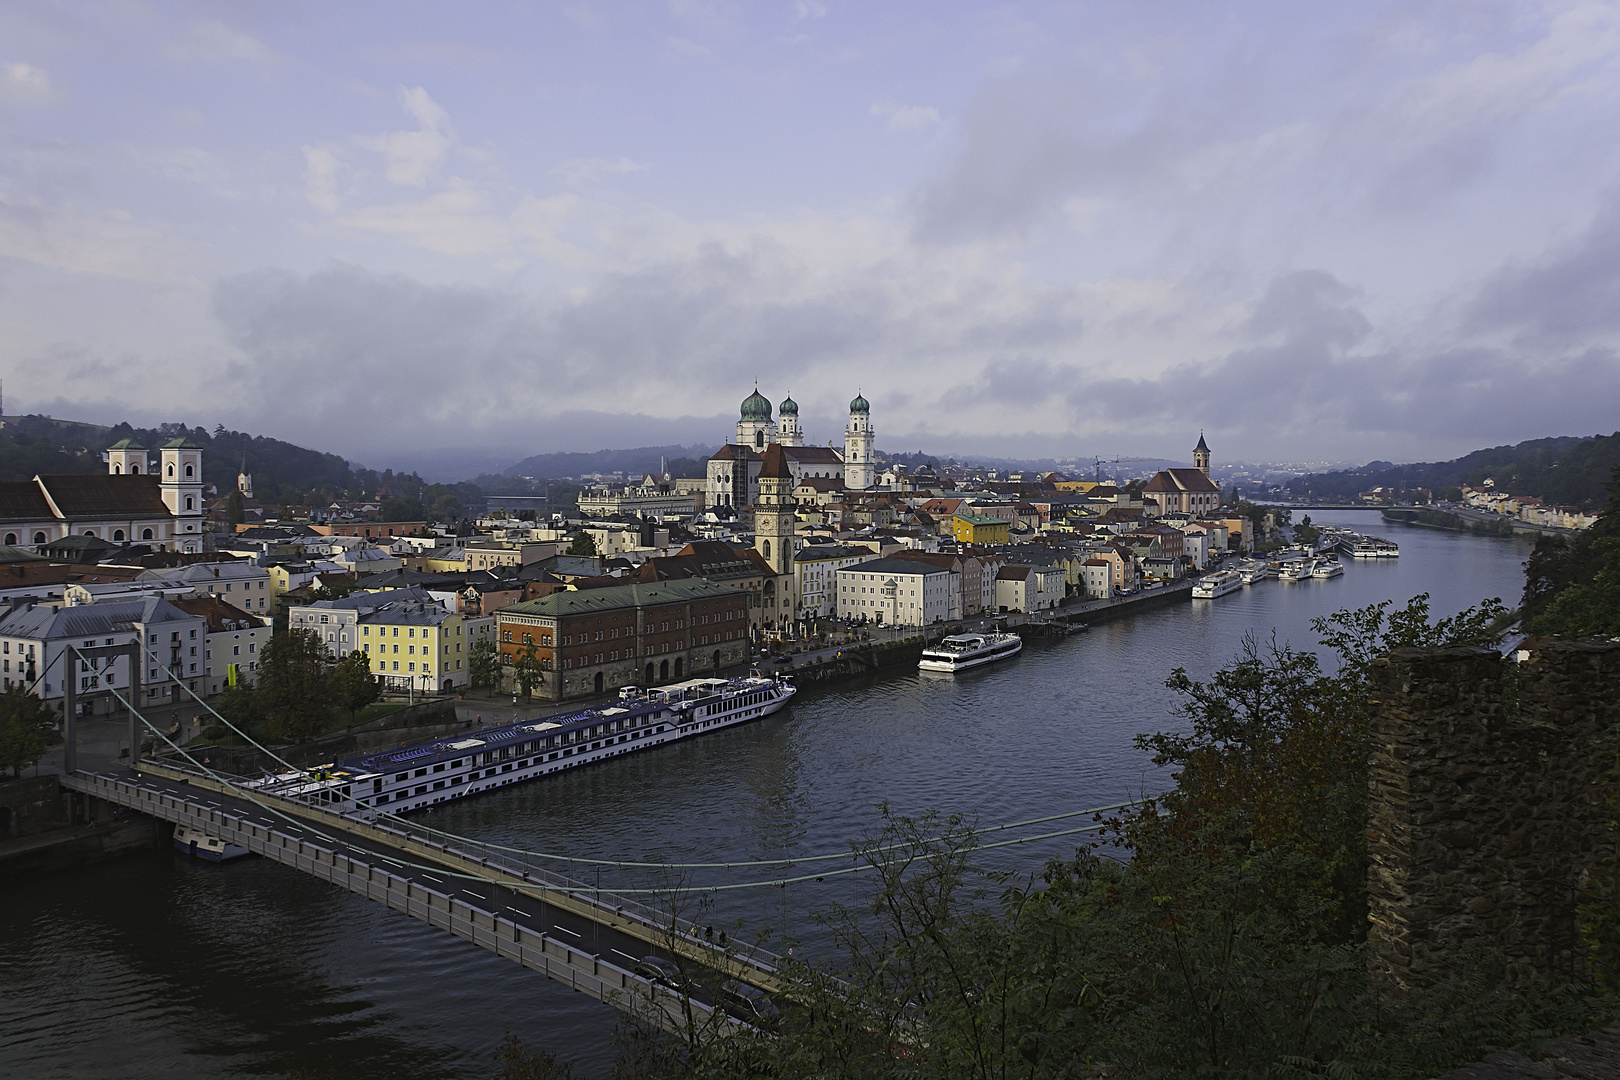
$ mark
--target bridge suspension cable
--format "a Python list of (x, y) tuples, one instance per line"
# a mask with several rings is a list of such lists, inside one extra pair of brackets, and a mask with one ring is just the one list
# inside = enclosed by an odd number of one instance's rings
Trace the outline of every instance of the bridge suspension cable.
[[(759, 867), (785, 867), (858, 857), (851, 851), (772, 859), (701, 862), (671, 862), (610, 859), (565, 855), (493, 843), (422, 825), (376, 807), (363, 797), (352, 796), (353, 801), (374, 815), (417, 831), (516, 855), (565, 863), (628, 869), (684, 870), (693, 869), (741, 869)], [(304, 777), (311, 776), (310, 770), (290, 763), (254, 739), (199, 696), (151, 648), (147, 652), (156, 663), (202, 707), (260, 751), (292, 772)], [(976, 829), (979, 834), (990, 834), (1136, 806), (1146, 801), (1139, 799)], [(1100, 827), (1074, 831), (1079, 832), (1099, 831)], [(936, 842), (944, 837), (934, 837), (925, 842)], [(1007, 845), (984, 845), (982, 849)], [(1070, 835), (1064, 831), (1051, 836)], [(894, 848), (908, 846), (897, 843)], [(1013, 844), (1027, 842), (1017, 839)]]

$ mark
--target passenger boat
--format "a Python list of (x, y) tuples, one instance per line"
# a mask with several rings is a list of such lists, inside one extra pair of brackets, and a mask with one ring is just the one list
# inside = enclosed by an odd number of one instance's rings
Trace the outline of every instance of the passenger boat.
[(1304, 559), (1282, 563), (1277, 570), (1277, 579), (1283, 581), (1300, 581), (1311, 577), (1315, 569), (1316, 559)]
[(310, 773), (282, 774), (249, 785), (283, 796), (330, 804), (343, 809), (372, 808), (395, 813), (407, 812), (759, 719), (783, 709), (797, 689), (785, 676), (696, 679), (650, 690), (627, 687), (614, 704), (441, 737), (397, 749), (342, 759)]
[(1273, 576), (1274, 572), (1271, 566), (1263, 560), (1256, 560), (1241, 564), (1235, 569), (1244, 585), (1249, 585), (1264, 580)]
[(992, 632), (947, 636), (935, 645), (924, 649), (919, 664), (919, 670), (930, 671), (958, 672), (1011, 657), (1021, 651), (1022, 641), (1018, 634), (1007, 632)]
[(225, 861), (249, 855), (250, 851), (245, 847), (230, 843), (218, 837), (212, 836), (190, 826), (180, 825), (175, 828), (173, 842), (176, 849), (197, 858), (213, 861)]
[(1342, 564), (1335, 558), (1317, 560), (1310, 576), (1316, 579), (1327, 579), (1340, 576), (1344, 573)]
[(1202, 578), (1193, 585), (1192, 596), (1196, 599), (1210, 599), (1220, 597), (1241, 589), (1244, 583), (1243, 577), (1236, 571), (1219, 571)]

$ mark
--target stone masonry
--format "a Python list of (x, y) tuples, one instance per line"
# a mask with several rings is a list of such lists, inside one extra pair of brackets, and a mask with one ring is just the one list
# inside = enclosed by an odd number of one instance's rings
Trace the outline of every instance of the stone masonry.
[(1510, 665), (1492, 649), (1400, 649), (1375, 664), (1369, 809), (1369, 871), (1370, 939), (1377, 963), (1405, 984), (1426, 984), (1447, 973), (1465, 945), (1479, 947), (1501, 959), (1510, 981), (1582, 978), (1585, 972), (1576, 919), (1577, 896), (1593, 868), (1616, 857), (1606, 800), (1617, 751), (1615, 728), (1620, 721), (1620, 644), (1550, 643), (1517, 664), (1517, 706), (1512, 699)]

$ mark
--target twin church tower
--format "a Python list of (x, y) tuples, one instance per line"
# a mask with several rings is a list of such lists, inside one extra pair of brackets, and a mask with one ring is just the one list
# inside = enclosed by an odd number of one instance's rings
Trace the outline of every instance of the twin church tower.
[[(779, 421), (772, 421), (772, 403), (758, 391), (757, 387), (742, 403), (734, 443), (762, 455), (768, 446), (778, 444), (790, 449), (787, 455), (790, 461), (804, 455), (793, 453), (794, 449), (806, 447), (799, 419), (799, 406), (789, 395), (777, 409)], [(870, 403), (859, 394), (851, 401), (845, 435), (841, 479), (846, 490), (867, 490), (875, 484), (874, 432), (870, 422)]]

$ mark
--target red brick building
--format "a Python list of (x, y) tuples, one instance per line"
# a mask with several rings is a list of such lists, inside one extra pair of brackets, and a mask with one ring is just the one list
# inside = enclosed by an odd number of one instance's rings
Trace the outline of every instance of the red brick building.
[(550, 700), (561, 700), (606, 693), (628, 685), (648, 686), (705, 675), (748, 662), (749, 654), (748, 595), (736, 589), (701, 581), (665, 581), (561, 592), (495, 612), (496, 641), (507, 672), (508, 685), (516, 685), (509, 668), (524, 651), (532, 649), (545, 675), (533, 691)]

